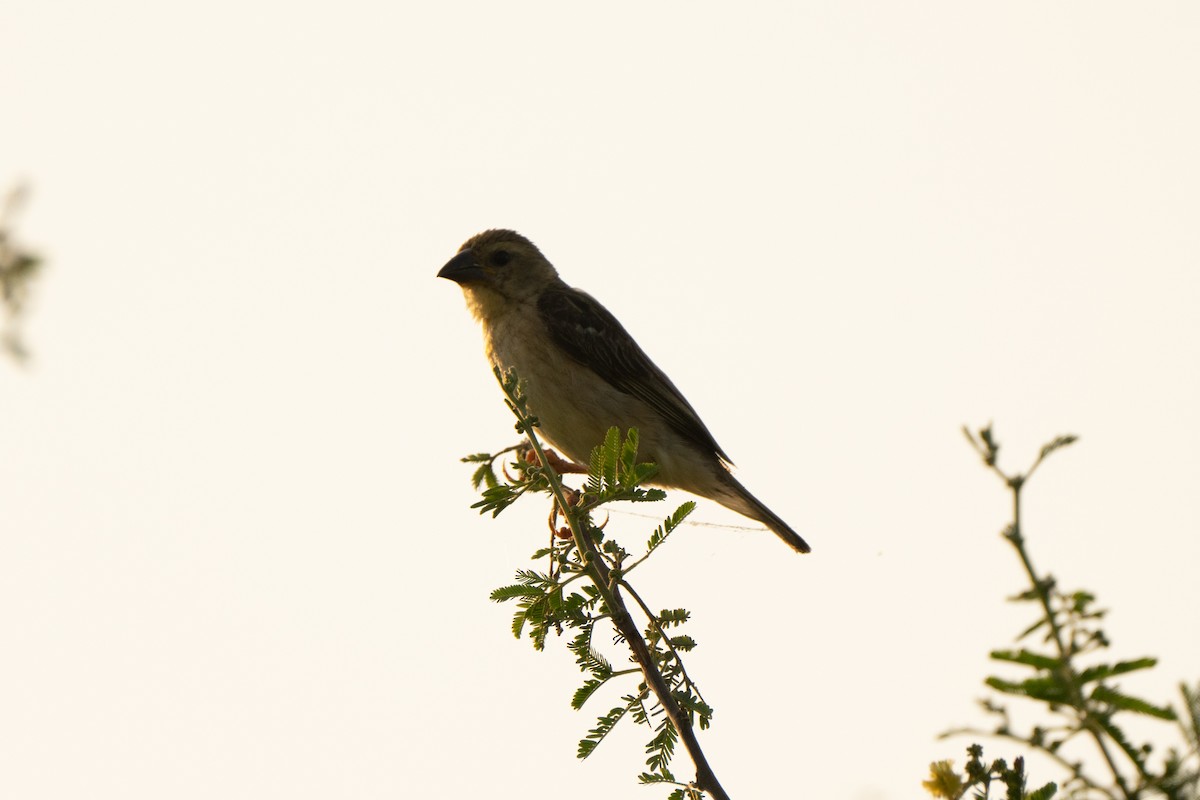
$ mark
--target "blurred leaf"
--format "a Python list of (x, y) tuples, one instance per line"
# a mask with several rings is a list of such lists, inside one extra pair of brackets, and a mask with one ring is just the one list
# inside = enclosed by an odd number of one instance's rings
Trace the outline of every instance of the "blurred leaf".
[(1118, 662), (1112, 665), (1102, 664), (1087, 668), (1079, 674), (1079, 681), (1081, 685), (1115, 676), (1153, 667), (1157, 664), (1157, 658), (1148, 657), (1130, 661)]
[(1079, 436), (1073, 435), (1063, 435), (1056, 438), (1041, 448), (1039, 459), (1044, 459), (1052, 453), (1077, 441)]
[(1091, 699), (1109, 704), (1115, 708), (1170, 721), (1176, 721), (1175, 712), (1169, 707), (1157, 706), (1143, 700), (1126, 695), (1104, 686), (1097, 686), (1091, 693)]
[(998, 650), (990, 652), (990, 657), (995, 660), (1023, 664), (1041, 670), (1053, 670), (1061, 667), (1061, 661), (1057, 658), (1042, 655), (1023, 649), (1017, 652), (1006, 650)]

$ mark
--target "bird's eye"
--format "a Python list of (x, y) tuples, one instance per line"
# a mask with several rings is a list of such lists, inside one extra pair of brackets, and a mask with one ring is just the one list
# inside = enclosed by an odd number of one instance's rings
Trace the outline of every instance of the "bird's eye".
[(490, 255), (489, 262), (492, 266), (499, 267), (503, 267), (509, 263), (511, 256), (509, 252), (504, 250), (497, 250)]

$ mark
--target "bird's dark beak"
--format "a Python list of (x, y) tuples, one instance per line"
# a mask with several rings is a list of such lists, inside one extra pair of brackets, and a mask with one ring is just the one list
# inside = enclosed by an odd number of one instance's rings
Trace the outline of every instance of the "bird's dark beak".
[(488, 276), (479, 263), (475, 252), (470, 248), (459, 253), (443, 266), (437, 275), (461, 284), (487, 280)]

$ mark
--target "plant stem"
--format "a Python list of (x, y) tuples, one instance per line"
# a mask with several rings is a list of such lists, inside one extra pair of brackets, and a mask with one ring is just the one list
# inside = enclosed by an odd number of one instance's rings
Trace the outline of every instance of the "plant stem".
[(1088, 702), (1083, 696), (1077, 675), (1072, 665), (1073, 652), (1068, 649), (1064, 641), (1063, 633), (1052, 604), (1051, 583), (1038, 577), (1025, 546), (1021, 528), (1021, 490), (1029, 473), (1025, 475), (1003, 476), (1013, 495), (1013, 520), (1011, 529), (1007, 537), (1017, 551), (1033, 587), (1038, 596), (1049, 624), (1058, 653), (1063, 682), (1069, 687), (1071, 694), (1071, 703), (1079, 714), (1079, 722), (1095, 741), (1114, 778), (1116, 784), (1122, 795), (1130, 800), (1137, 797), (1137, 793), (1130, 791), (1106, 743), (1102, 728), (1092, 717)]
[(568, 504), (560, 478), (553, 468), (517, 398), (511, 394), (502, 377), (500, 381), (512, 409), (538, 458), (556, 503), (567, 521), (576, 546), (582, 555), (586, 570), (611, 614), (614, 625), (627, 642), (646, 681), (678, 733), (696, 768), (696, 786), (718, 800), (730, 800), (728, 795), (718, 781), (700, 746), (689, 717), (679, 706), (667, 682), (657, 667), (648, 646), (627, 608), (618, 586), (591, 536), (580, 523), (577, 509)]
[(646, 603), (627, 581), (622, 577), (618, 584), (626, 589), (657, 631), (661, 640), (670, 651), (679, 667), (681, 676), (686, 686), (699, 695), (698, 690), (688, 674), (681, 658), (676, 648), (671, 642), (670, 638)]

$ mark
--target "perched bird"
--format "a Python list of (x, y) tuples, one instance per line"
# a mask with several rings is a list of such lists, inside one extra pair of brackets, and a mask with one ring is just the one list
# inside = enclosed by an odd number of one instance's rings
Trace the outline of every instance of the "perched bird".
[(728, 470), (732, 463), (687, 400), (610, 313), (590, 295), (568, 286), (534, 244), (511, 230), (488, 230), (469, 239), (437, 275), (460, 284), (469, 308), (482, 325), (488, 359), (503, 370), (515, 369), (523, 381), (530, 411), (537, 417), (544, 438), (569, 458), (584, 465), (611, 425), (639, 430), (639, 457), (656, 463), (659, 469), (652, 482), (661, 486), (678, 488), (710, 499), (762, 523), (798, 552), (809, 553), (810, 547), (796, 532), (745, 489)]

